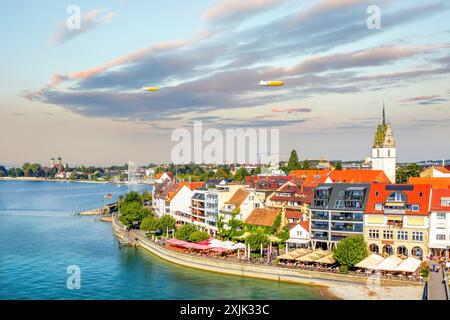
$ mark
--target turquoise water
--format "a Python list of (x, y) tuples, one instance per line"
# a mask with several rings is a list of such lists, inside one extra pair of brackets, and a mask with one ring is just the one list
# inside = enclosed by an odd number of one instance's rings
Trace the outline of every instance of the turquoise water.
[[(114, 198), (128, 191), (127, 186), (60, 182), (0, 181), (0, 299), (318, 299), (323, 298), (317, 288), (306, 286), (228, 276), (186, 268), (168, 263), (140, 249), (120, 247), (114, 237), (109, 223), (101, 222), (94, 217), (73, 216), (73, 211), (79, 209), (89, 209), (102, 206), (104, 193), (112, 193)], [(80, 289), (68, 290), (66, 284), (68, 276), (67, 266), (77, 265), (81, 270)]]

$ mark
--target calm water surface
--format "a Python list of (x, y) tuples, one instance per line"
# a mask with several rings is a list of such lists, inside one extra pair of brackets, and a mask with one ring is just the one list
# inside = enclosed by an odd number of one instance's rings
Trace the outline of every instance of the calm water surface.
[[(83, 217), (73, 215), (74, 210), (95, 208), (103, 205), (103, 194), (112, 193), (114, 201), (121, 194), (128, 192), (128, 187), (109, 184), (87, 184), (83, 183), (53, 182), (0, 181), (0, 299), (317, 299), (324, 298), (317, 288), (306, 286), (228, 276), (186, 268), (168, 263), (140, 249), (120, 247), (112, 232), (110, 224), (98, 221), (95, 217)], [(67, 266), (76, 265), (81, 268), (81, 288), (77, 290), (67, 290)], [(149, 188), (143, 186), (139, 189)]]

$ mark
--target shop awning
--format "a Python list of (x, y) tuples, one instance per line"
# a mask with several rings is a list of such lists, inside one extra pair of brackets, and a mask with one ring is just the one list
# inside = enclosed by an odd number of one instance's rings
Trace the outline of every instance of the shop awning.
[(354, 266), (358, 267), (356, 268), (373, 269), (382, 262), (384, 261), (384, 258), (381, 256), (377, 254), (372, 254)]

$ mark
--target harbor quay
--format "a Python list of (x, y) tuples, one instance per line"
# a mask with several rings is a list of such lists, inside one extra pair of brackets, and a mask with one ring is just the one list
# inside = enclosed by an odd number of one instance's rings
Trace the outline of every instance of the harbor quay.
[[(280, 265), (258, 264), (249, 262), (245, 260), (235, 261), (225, 258), (215, 258), (207, 257), (190, 253), (184, 253), (169, 249), (161, 240), (155, 241), (146, 237), (142, 231), (136, 230), (129, 230), (114, 216), (112, 220), (112, 228), (120, 243), (140, 247), (153, 254), (167, 261), (187, 267), (224, 274), (275, 281), (326, 287), (338, 287), (355, 286), (363, 288), (371, 285), (371, 279), (363, 275), (352, 275), (336, 273), (302, 270), (285, 267)], [(378, 279), (380, 287), (396, 287), (409, 288), (414, 291), (419, 292), (423, 290), (424, 283), (420, 282), (394, 279)]]

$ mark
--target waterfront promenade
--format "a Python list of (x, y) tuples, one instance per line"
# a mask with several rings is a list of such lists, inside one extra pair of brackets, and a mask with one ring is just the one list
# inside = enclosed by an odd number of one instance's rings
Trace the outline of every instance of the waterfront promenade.
[(199, 255), (174, 251), (146, 237), (143, 232), (138, 230), (126, 231), (125, 227), (115, 218), (113, 218), (113, 230), (121, 242), (141, 247), (163, 259), (187, 267), (220, 273), (269, 280), (327, 287), (332, 295), (338, 298), (349, 299), (420, 299), (423, 288), (423, 283), (390, 279), (378, 279), (378, 285), (374, 286), (371, 279), (364, 276), (349, 275), (337, 273), (313, 271), (290, 268), (277, 265), (252, 263), (245, 260), (235, 260), (223, 258), (210, 258)]
[(446, 272), (441, 270), (438, 272), (430, 272), (429, 283), (428, 296), (428, 300), (448, 300), (447, 296), (448, 294), (448, 286), (446, 282), (444, 276), (444, 272)]

